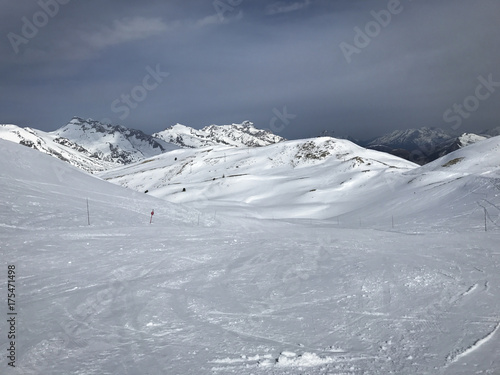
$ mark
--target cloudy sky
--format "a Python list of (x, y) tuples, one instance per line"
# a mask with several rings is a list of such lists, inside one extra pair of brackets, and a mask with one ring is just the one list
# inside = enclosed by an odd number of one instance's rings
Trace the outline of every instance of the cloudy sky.
[(274, 1), (252, 0), (175, 0), (155, 1), (107, 0), (1, 0), (0, 31), (0, 123), (10, 123), (51, 131), (64, 125), (74, 116), (103, 120), (153, 133), (179, 122), (197, 128), (212, 124), (241, 123), (247, 119), (289, 139), (316, 136), (326, 130), (331, 134), (365, 139), (396, 129), (427, 126), (477, 132), (500, 125), (500, 0), (288, 0)]

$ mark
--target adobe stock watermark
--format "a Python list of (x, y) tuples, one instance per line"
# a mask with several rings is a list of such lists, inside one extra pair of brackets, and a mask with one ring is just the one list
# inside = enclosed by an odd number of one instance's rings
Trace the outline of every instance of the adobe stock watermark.
[(476, 112), (480, 107), (482, 102), (487, 100), (496, 92), (497, 88), (500, 88), (500, 82), (493, 81), (493, 74), (489, 74), (487, 78), (480, 76), (476, 79), (480, 82), (476, 87), (473, 95), (468, 96), (464, 99), (462, 104), (455, 103), (443, 113), (443, 119), (446, 123), (453, 124), (451, 127), (454, 131), (460, 128), (464, 120), (470, 118), (472, 113)]
[[(343, 41), (339, 46), (348, 64), (352, 63), (352, 56), (355, 54), (359, 54), (371, 44), (372, 40), (378, 37), (381, 33), (392, 21), (394, 16), (398, 15), (404, 10), (404, 6), (401, 4), (401, 0), (389, 0), (386, 8), (379, 11), (372, 10), (370, 13), (374, 19), (368, 22), (367, 22), (363, 29), (358, 26), (354, 28), (355, 35), (352, 44)], [(411, 2), (413, 0), (407, 0)]]
[[(146, 74), (139, 85), (137, 85), (131, 89), (129, 93), (123, 94), (111, 103), (111, 111), (120, 116), (118, 116), (121, 120), (125, 120), (130, 114), (132, 110), (138, 107), (140, 103), (144, 102), (148, 98), (148, 93), (158, 88), (160, 85), (171, 73), (161, 71), (160, 64), (157, 64), (154, 70), (151, 66), (146, 66)], [(106, 118), (100, 121), (104, 123), (111, 123), (111, 120)]]
[(29, 18), (25, 16), (21, 17), (22, 24), (20, 34), (17, 34), (13, 32), (8, 32), (7, 37), (16, 55), (20, 52), (20, 46), (28, 44), (30, 41), (38, 35), (40, 29), (46, 26), (52, 18), (56, 17), (60, 10), (60, 6), (68, 4), (71, 0), (38, 0), (37, 3), (41, 10), (37, 11)]
[(213, 3), (214, 8), (219, 18), (221, 23), (224, 23), (229, 17), (238, 19), (242, 17), (243, 14), (241, 9), (239, 9), (240, 5), (242, 4), (243, 0), (215, 0)]
[(270, 129), (272, 133), (277, 134), (283, 131), (291, 122), (293, 120), (298, 116), (294, 114), (289, 114), (286, 106), (284, 106), (281, 112), (276, 108), (273, 109), (273, 114), (275, 115), (270, 121)]

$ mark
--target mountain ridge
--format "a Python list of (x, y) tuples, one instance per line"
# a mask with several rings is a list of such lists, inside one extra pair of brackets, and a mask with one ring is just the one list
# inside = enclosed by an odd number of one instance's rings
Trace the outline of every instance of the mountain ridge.
[(415, 129), (397, 130), (367, 141), (361, 141), (357, 143), (367, 148), (389, 153), (417, 163), (417, 164), (424, 165), (449, 153), (457, 150), (490, 137), (489, 135), (478, 135), (470, 133), (464, 133), (458, 136), (450, 133), (440, 128), (435, 128), (424, 127)]
[[(296, 217), (304, 217), (313, 212), (321, 216), (321, 210), (329, 211), (328, 206), (349, 192), (357, 189), (364, 190), (363, 186), (385, 184), (387, 175), (397, 174), (419, 167), (415, 164), (389, 154), (363, 148), (349, 141), (326, 137), (286, 141), (264, 147), (250, 148), (240, 148), (221, 145), (196, 149), (181, 149), (149, 159), (144, 162), (129, 165), (101, 173), (98, 176), (108, 181), (176, 203), (187, 203), (195, 201), (210, 202), (227, 202), (223, 204), (256, 205), (270, 208), (277, 202), (287, 201), (294, 209), (301, 207), (297, 212), (284, 214)], [(343, 213), (343, 205), (339, 205), (335, 207), (339, 213)], [(362, 205), (365, 199), (359, 199), (358, 205)]]
[(175, 148), (139, 130), (127, 128), (119, 125), (102, 124), (101, 122), (90, 119), (85, 120), (79, 117), (74, 117), (68, 124), (57, 130), (50, 133), (68, 139), (84, 147), (92, 152), (100, 159), (117, 164), (128, 164), (139, 160), (166, 152)]
[(275, 143), (283, 142), (285, 139), (268, 131), (255, 128), (253, 123), (248, 120), (240, 124), (224, 125), (209, 125), (199, 130), (180, 124), (169, 127), (162, 131), (153, 134), (153, 137), (187, 148), (196, 148), (208, 146), (214, 146), (218, 144), (239, 147), (260, 147), (269, 145)]
[[(284, 142), (287, 140), (268, 131), (256, 128), (252, 122), (246, 121), (240, 124), (224, 125), (209, 125), (199, 130), (180, 124), (173, 125), (160, 132), (149, 135), (141, 131), (117, 125), (106, 124), (90, 119), (86, 120), (80, 117), (73, 117), (69, 123), (52, 132), (45, 132), (31, 128), (22, 128), (15, 125), (2, 125), (0, 129), (0, 137), (38, 150), (56, 157), (91, 173), (108, 170), (121, 165), (126, 165), (180, 148), (196, 148), (221, 146), (236, 147), (262, 147)], [(485, 135), (478, 135), (465, 133), (459, 136), (451, 134), (442, 129), (425, 127), (417, 129), (398, 130), (367, 141), (352, 140), (362, 147), (391, 154), (418, 164), (423, 165), (449, 153), (490, 137), (500, 131), (500, 128), (484, 131)]]
[(267, 131), (255, 128), (251, 122), (247, 121), (240, 124), (207, 126), (200, 131), (180, 124), (167, 128), (162, 132), (149, 135), (139, 130), (127, 128), (119, 125), (106, 124), (90, 119), (85, 119), (75, 116), (69, 123), (52, 132), (46, 132), (27, 127), (23, 128), (16, 125), (1, 125), (0, 134), (1, 138), (27, 146), (58, 158), (91, 173), (97, 172), (132, 163), (183, 147), (196, 148), (207, 146), (227, 145), (235, 147), (260, 147), (275, 143), (284, 141), (284, 139)]
[(0, 138), (12, 142), (28, 147), (57, 158), (83, 170), (92, 173), (114, 167), (114, 164), (101, 159), (84, 147), (66, 138), (64, 138), (52, 133), (48, 133), (38, 130), (30, 128), (21, 128), (15, 125), (7, 124), (2, 124), (0, 127)]
[[(422, 166), (386, 153), (363, 148), (349, 141), (325, 137), (288, 141), (261, 148), (247, 149), (223, 146), (209, 147), (198, 149), (181, 149), (137, 163), (101, 173), (97, 176), (113, 183), (175, 203), (203, 205), (206, 209), (232, 212), (235, 206), (258, 218), (307, 218), (324, 219), (348, 215), (352, 218), (352, 211), (361, 217), (368, 214), (373, 217), (387, 215), (387, 211), (381, 210), (380, 202), (386, 200), (388, 209), (400, 215), (409, 215), (409, 211), (403, 211), (399, 202), (404, 201), (407, 208), (414, 206), (417, 213), (421, 205), (428, 211), (434, 205), (421, 201), (423, 196), (437, 204), (446, 200), (448, 213), (452, 213), (456, 205), (462, 205), (461, 198), (470, 194), (470, 189), (482, 190), (486, 185), (499, 187), (497, 181), (500, 177), (500, 137), (491, 138), (457, 150), (426, 165)], [(469, 209), (474, 210), (474, 200), (468, 199)]]

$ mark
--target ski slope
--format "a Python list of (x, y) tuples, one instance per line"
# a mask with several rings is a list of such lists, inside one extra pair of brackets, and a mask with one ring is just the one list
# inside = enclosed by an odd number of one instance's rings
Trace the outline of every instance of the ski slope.
[(362, 148), (349, 141), (324, 137), (318, 138), (283, 142), (259, 148), (211, 147), (192, 150), (177, 150), (131, 165), (101, 173), (101, 177), (114, 183), (142, 192), (147, 190), (149, 194), (176, 203), (188, 203), (195, 202), (200, 206), (209, 205), (212, 210), (232, 211), (236, 207), (238, 213), (246, 209), (248, 216), (271, 218), (314, 218), (321, 219), (339, 215), (365, 205), (367, 200), (372, 201), (380, 192), (384, 195), (388, 177), (413, 169), (418, 165), (391, 155)]
[(223, 212), (229, 215), (273, 219), (330, 219), (342, 224), (383, 228), (394, 221), (398, 224), (413, 225), (415, 230), (455, 226), (476, 228), (484, 225), (484, 206), (487, 210), (488, 225), (498, 226), (500, 181), (500, 137), (487, 139), (454, 152), (422, 167), (392, 155), (362, 148), (348, 141), (325, 137), (284, 142), (259, 148), (210, 147), (193, 150), (177, 150), (134, 164), (103, 172), (99, 176), (108, 181), (176, 203), (188, 204), (206, 212)]
[[(369, 204), (360, 223), (356, 206), (349, 212), (347, 202), (342, 215), (320, 220), (313, 218), (266, 218), (250, 214), (258, 205), (240, 208), (232, 202), (226, 202), (226, 210), (216, 211), (200, 199), (190, 202), (174, 203), (117, 186), (84, 173), (56, 159), (18, 145), (0, 140), (0, 255), (6, 277), (8, 264), (16, 265), (18, 318), (16, 344), (16, 368), (11, 368), (5, 355), (0, 356), (1, 374), (180, 374), (309, 374), (500, 374), (500, 263), (498, 215), (491, 205), (488, 233), (472, 220), (454, 220), (449, 211), (475, 219), (478, 195), (498, 206), (498, 192), (494, 184), (500, 176), (490, 153), (489, 165), (447, 164), (451, 159), (418, 172), (414, 168), (387, 178), (380, 169), (372, 181), (386, 181), (385, 194)], [(433, 187), (437, 173), (461, 176), (465, 165), (475, 172), (457, 181), (471, 184), (472, 191), (453, 182)], [(387, 204), (414, 213), (403, 218), (397, 217), (394, 228), (390, 222), (379, 220)], [(0, 351), (7, 353), (7, 319), (0, 319)], [(463, 149), (462, 164), (476, 157), (472, 150)], [(400, 191), (403, 184), (423, 195), (413, 200), (413, 191)], [(6, 297), (6, 282), (0, 282), (0, 293)], [(86, 198), (89, 202), (91, 225), (87, 222)], [(149, 223), (151, 209), (155, 209), (153, 224)], [(355, 178), (355, 184), (362, 184), (365, 177)], [(496, 147), (488, 142), (483, 149)], [(461, 187), (447, 192), (448, 186)]]

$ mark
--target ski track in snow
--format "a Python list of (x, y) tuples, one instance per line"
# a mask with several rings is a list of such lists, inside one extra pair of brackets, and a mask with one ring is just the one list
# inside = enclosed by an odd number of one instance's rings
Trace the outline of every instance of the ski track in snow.
[(467, 289), (463, 294), (462, 292), (462, 296), (466, 296), (472, 293), (478, 288), (478, 284), (475, 284), (473, 285)]
[(465, 349), (456, 352), (449, 355), (447, 359), (448, 363), (451, 364), (456, 362), (460, 360), (478, 350), (484, 345), (487, 344), (500, 329), (500, 322), (498, 322), (494, 329), (482, 338), (477, 340), (470, 346)]

